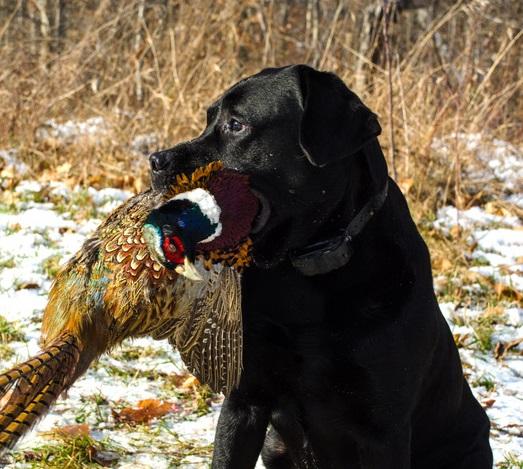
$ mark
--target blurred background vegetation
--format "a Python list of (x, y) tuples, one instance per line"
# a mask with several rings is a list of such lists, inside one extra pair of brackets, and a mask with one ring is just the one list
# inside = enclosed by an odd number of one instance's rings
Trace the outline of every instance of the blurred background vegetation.
[[(131, 142), (140, 141), (142, 154), (196, 136), (204, 127), (206, 107), (234, 82), (265, 67), (301, 62), (337, 73), (379, 115), (384, 131), (380, 139), (389, 160), (389, 167), (412, 202), (426, 212), (449, 202), (462, 208), (497, 191), (494, 181), (488, 187), (464, 176), (463, 168), (477, 163), (459, 134), (479, 133), (486, 142), (498, 137), (519, 146), (523, 139), (523, 2), (516, 0), (399, 0), (377, 1), (341, 0), (125, 0), (0, 0), (0, 148), (17, 147), (20, 157), (29, 165), (34, 176), (65, 179), (76, 183), (128, 187), (139, 190), (147, 185), (147, 160), (131, 150)], [(52, 118), (59, 122), (84, 119), (99, 116), (110, 131), (96, 137), (71, 140), (56, 138), (44, 130)], [(434, 142), (446, 137), (448, 154), (444, 159), (434, 151)]]

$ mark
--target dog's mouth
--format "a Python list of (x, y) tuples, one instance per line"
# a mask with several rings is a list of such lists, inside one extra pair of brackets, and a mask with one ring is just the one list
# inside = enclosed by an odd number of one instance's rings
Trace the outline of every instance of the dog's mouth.
[(270, 204), (267, 198), (258, 190), (251, 188), (251, 192), (255, 195), (259, 202), (259, 207), (258, 212), (252, 224), (251, 233), (256, 234), (262, 231), (262, 229), (266, 226), (271, 214), (271, 209)]

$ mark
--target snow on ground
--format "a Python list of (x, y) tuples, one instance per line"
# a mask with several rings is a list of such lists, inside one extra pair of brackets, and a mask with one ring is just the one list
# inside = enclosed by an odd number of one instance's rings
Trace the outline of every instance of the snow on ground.
[(484, 265), (472, 267), (471, 271), (479, 273), (496, 281), (507, 285), (523, 293), (523, 228), (517, 216), (509, 215), (502, 216), (489, 213), (479, 207), (473, 207), (467, 210), (458, 210), (454, 207), (448, 206), (439, 210), (434, 226), (445, 234), (449, 234), (452, 229), (457, 226), (470, 232), (468, 242), (475, 247), (471, 257)]
[[(101, 140), (115, 138), (113, 128), (107, 120), (100, 116), (95, 116), (82, 121), (76, 120), (71, 120), (64, 122), (58, 122), (52, 119), (48, 120), (36, 130), (36, 139), (41, 142), (48, 142), (52, 141), (64, 144), (75, 144), (88, 142), (95, 143)], [(159, 138), (157, 134), (153, 133), (137, 134), (131, 141), (129, 147), (132, 152), (137, 155), (148, 155), (157, 149), (159, 144)], [(7, 162), (15, 161), (12, 154), (13, 150), (0, 151), (0, 159), (4, 159)], [(16, 163), (19, 167), (26, 170), (28, 168), (22, 163)]]
[[(458, 305), (451, 303), (439, 303), (458, 344), (465, 373), (475, 395), (486, 409), (492, 423), (491, 442), (497, 464), (505, 463), (504, 468), (523, 468), (523, 343), (523, 310), (521, 302), (514, 307), (501, 303), (495, 306), (474, 303), (474, 293), (483, 290), (485, 283), (474, 281), (465, 287), (471, 292), (472, 305)], [(470, 273), (489, 280), (490, 284), (515, 292), (517, 298), (513, 302), (520, 301), (523, 294), (523, 227), (516, 211), (496, 210), (492, 203), (486, 203), (484, 207), (475, 206), (463, 211), (451, 206), (444, 207), (439, 210), (433, 226), (447, 236), (457, 227), (468, 234), (467, 243), (471, 250), (470, 259), (476, 264), (469, 268)], [(452, 142), (457, 140), (475, 155), (475, 163), (465, 168), (466, 177), (483, 184), (495, 181), (502, 184), (502, 203), (521, 208), (523, 204), (523, 152), (507, 142), (496, 140), (485, 147), (480, 134), (456, 134), (435, 142), (433, 148), (444, 156), (450, 154)], [(500, 357), (501, 347), (510, 343), (509, 352)]]
[[(193, 468), (208, 467), (215, 427), (221, 404), (220, 397), (202, 394), (198, 388), (184, 387), (185, 371), (179, 356), (166, 342), (141, 339), (125, 344), (90, 368), (86, 375), (76, 382), (66, 399), (60, 399), (52, 411), (17, 447), (6, 468), (43, 467), (31, 462), (23, 462), (23, 455), (53, 441), (42, 432), (66, 425), (87, 423), (95, 439), (117, 453), (119, 459), (113, 466), (119, 468)], [(5, 369), (38, 351), (39, 326), (52, 278), (58, 266), (70, 257), (107, 214), (131, 194), (117, 189), (69, 188), (59, 182), (43, 184), (30, 180), (23, 180), (0, 206), (0, 335), (7, 325), (10, 339), (0, 344), (0, 369)], [(473, 301), (465, 306), (446, 301), (440, 305), (459, 345), (465, 373), (477, 398), (487, 410), (492, 422), (492, 444), (497, 465), (505, 469), (521, 467), (523, 459), (523, 345), (512, 341), (523, 338), (523, 309), (514, 304), (502, 304), (487, 308)], [(459, 211), (453, 207), (444, 207), (439, 212), (433, 226), (447, 236), (457, 224), (467, 231), (474, 266), (469, 269), (474, 275), (485, 276), (516, 291), (523, 291), (523, 228), (519, 219), (511, 213), (496, 214), (482, 206)], [(175, 411), (147, 425), (130, 425), (117, 422), (111, 411), (133, 406), (148, 398), (171, 402)], [(521, 168), (500, 150), (494, 153), (494, 160), (503, 162), (490, 165), (495, 177), (507, 184), (506, 203), (521, 204), (523, 190), (516, 191)], [(0, 156), (12, 165), (17, 164), (15, 151), (3, 152)], [(511, 156), (518, 154), (512, 146), (498, 142), (494, 147), (508, 149)], [(84, 131), (71, 123), (68, 136)], [(483, 287), (473, 282), (466, 287), (473, 293)], [(59, 127), (49, 124), (48, 131), (52, 137)], [(92, 121), (92, 129), (105, 129), (102, 124)], [(470, 136), (471, 146), (477, 138)], [(504, 354), (498, 343), (507, 349)]]
[(23, 176), (29, 172), (28, 166), (17, 158), (17, 153), (16, 149), (11, 149), (7, 150), (0, 150), (0, 166), (4, 171), (4, 168), (10, 170), (15, 171), (19, 176)]
[(484, 135), (477, 133), (455, 133), (434, 141), (432, 146), (433, 150), (449, 163), (449, 168), (456, 153), (464, 150), (474, 158), (466, 158), (462, 164), (462, 168), (467, 179), (475, 181), (479, 184), (492, 184), (493, 179), (503, 183), (503, 189), (508, 192), (514, 192), (520, 195), (523, 191), (523, 151), (510, 143), (499, 139), (493, 139), (489, 144), (485, 143)]
[(106, 135), (110, 128), (106, 121), (100, 116), (88, 118), (84, 121), (71, 120), (61, 123), (51, 119), (37, 129), (36, 134), (37, 140), (44, 140), (55, 139), (65, 143), (71, 143), (79, 139), (91, 139)]

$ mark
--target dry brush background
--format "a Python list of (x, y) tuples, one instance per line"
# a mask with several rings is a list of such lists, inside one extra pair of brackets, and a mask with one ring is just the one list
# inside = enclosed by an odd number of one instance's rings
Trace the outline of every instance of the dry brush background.
[[(238, 79), (267, 67), (301, 62), (338, 73), (380, 117), (384, 130), (381, 141), (389, 158), (390, 167), (412, 199), (429, 209), (451, 202), (463, 207), (482, 194), (482, 190), (462, 177), (462, 168), (470, 162), (465, 148), (457, 137), (452, 145), (452, 157), (444, 161), (433, 156), (432, 143), (439, 137), (465, 132), (481, 132), (486, 139), (498, 137), (517, 144), (523, 140), (523, 65), (522, 46), (523, 3), (517, 0), (401, 0), (387, 1), (331, 0), (190, 0), (180, 1), (158, 0), (1, 0), (0, 5), (0, 147), (18, 146), (24, 159), (38, 176), (61, 168), (60, 176), (86, 184), (140, 187), (147, 175), (128, 148), (134, 136), (153, 132), (158, 136), (152, 147), (164, 147), (198, 134), (203, 129), (206, 106)], [(84, 118), (102, 115), (112, 130), (107, 138), (64, 143), (36, 136), (51, 117), (59, 121)]]

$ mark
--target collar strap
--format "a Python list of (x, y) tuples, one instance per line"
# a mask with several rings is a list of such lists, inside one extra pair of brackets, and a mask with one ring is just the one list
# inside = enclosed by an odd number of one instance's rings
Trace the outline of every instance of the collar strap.
[(388, 191), (388, 177), (384, 187), (367, 202), (351, 221), (347, 227), (336, 236), (329, 238), (307, 246), (301, 249), (293, 251), (289, 255), (292, 264), (298, 271), (304, 275), (309, 276), (324, 274), (345, 266), (349, 261), (353, 252), (352, 241), (361, 232), (373, 216), (383, 205), (387, 197)]

